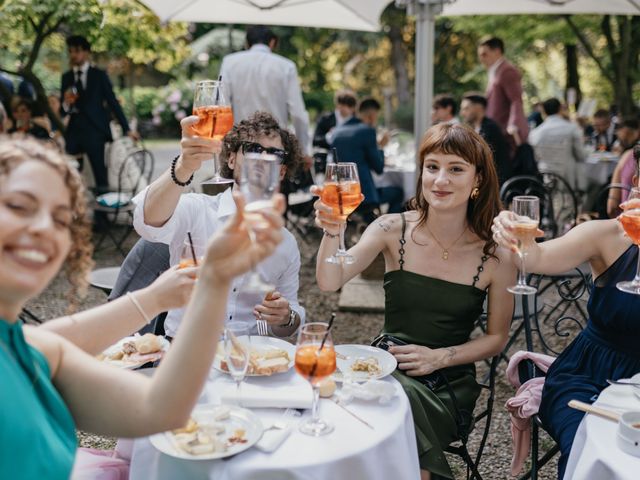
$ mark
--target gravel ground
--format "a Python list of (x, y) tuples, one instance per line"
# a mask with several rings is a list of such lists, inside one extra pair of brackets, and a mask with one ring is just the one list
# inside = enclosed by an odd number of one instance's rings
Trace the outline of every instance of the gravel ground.
[[(480, 468), (481, 473), (485, 479), (500, 479), (509, 478), (509, 469), (511, 454), (510, 422), (503, 403), (513, 394), (513, 389), (507, 382), (504, 374), (505, 364), (501, 363), (498, 372), (496, 384), (496, 396), (490, 433)], [(339, 293), (320, 292), (315, 282), (315, 261), (314, 257), (319, 241), (319, 236), (316, 230), (311, 230), (307, 235), (297, 235), (302, 257), (302, 266), (300, 274), (300, 299), (307, 311), (307, 320), (327, 320), (333, 311), (338, 311)], [(356, 343), (367, 344), (379, 331), (383, 322), (383, 314), (339, 312), (334, 328), (334, 339), (336, 343)], [(53, 318), (64, 313), (66, 306), (64, 299), (67, 284), (58, 277), (43, 294), (29, 304), (28, 308), (41, 318)], [(113, 439), (83, 433), (79, 433), (80, 446), (108, 449), (114, 446)], [(122, 258), (114, 249), (103, 249), (95, 254), (96, 267), (120, 265)], [(106, 300), (105, 293), (91, 288), (88, 295), (82, 302), (82, 309), (101, 304)], [(542, 469), (539, 478), (544, 480), (556, 478), (556, 459)], [(483, 428), (481, 423), (472, 434), (470, 441), (470, 450), (473, 456)], [(465, 478), (465, 469), (463, 463), (452, 456), (451, 461), (458, 478)], [(524, 347), (522, 335), (510, 351), (510, 354)], [(541, 448), (549, 447), (553, 442), (543, 433)], [(478, 364), (479, 379), (487, 369), (482, 362)], [(485, 401), (483, 397), (478, 403), (478, 409), (484, 408)], [(136, 238), (135, 232), (128, 243), (130, 247), (135, 242)], [(544, 325), (543, 330), (550, 328)]]

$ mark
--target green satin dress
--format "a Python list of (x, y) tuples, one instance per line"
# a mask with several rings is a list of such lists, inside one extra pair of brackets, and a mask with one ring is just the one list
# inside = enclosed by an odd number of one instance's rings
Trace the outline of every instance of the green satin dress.
[[(472, 285), (453, 283), (404, 270), (405, 218), (402, 214), (402, 235), (400, 241), (400, 269), (385, 273), (384, 279), (385, 299), (385, 318), (383, 332), (392, 335), (409, 343), (422, 345), (433, 349), (460, 345), (468, 341), (476, 321), (481, 314), (486, 293), (475, 286), (487, 257), (483, 256)], [(458, 438), (457, 418), (463, 418), (469, 423), (480, 389), (475, 378), (475, 365), (469, 364), (440, 370), (446, 377), (451, 388), (443, 385), (431, 390), (422, 383), (397, 370), (393, 375), (402, 385), (410, 401), (415, 426), (420, 464), (421, 468), (446, 478), (454, 478), (444, 454), (444, 449)], [(457, 411), (451, 399), (451, 391), (456, 399)]]
[(71, 473), (76, 449), (75, 425), (72, 416), (51, 381), (48, 362), (40, 352), (26, 343), (20, 321), (12, 324), (0, 319), (0, 479), (23, 480), (39, 479), (56, 480), (68, 479)]

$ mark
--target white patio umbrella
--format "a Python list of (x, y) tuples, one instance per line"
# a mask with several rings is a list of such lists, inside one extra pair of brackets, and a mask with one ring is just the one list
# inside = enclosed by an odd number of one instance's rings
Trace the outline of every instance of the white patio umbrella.
[(433, 92), (433, 69), (435, 22), (436, 16), (535, 14), (609, 14), (640, 15), (640, 0), (493, 0), (489, 1), (473, 0), (396, 0), (396, 4), (407, 6), (412, 13), (416, 15), (416, 63), (415, 86), (415, 113), (414, 132), (418, 143), (422, 134), (430, 125), (430, 114)]
[(251, 24), (318, 27), (366, 31), (376, 31), (380, 28), (379, 19), (382, 12), (391, 0), (140, 0), (158, 15), (162, 21), (185, 21), (189, 22)]

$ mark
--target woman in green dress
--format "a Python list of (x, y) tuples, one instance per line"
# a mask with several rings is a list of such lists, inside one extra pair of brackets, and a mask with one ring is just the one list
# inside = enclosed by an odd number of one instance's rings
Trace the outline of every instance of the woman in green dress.
[[(440, 477), (454, 478), (444, 455), (444, 448), (458, 438), (459, 424), (469, 421), (480, 389), (476, 382), (474, 362), (497, 355), (506, 345), (513, 308), (513, 297), (505, 289), (515, 280), (515, 269), (508, 259), (508, 253), (496, 247), (491, 234), (491, 220), (500, 209), (497, 177), (490, 148), (476, 132), (463, 125), (438, 125), (428, 130), (422, 140), (419, 153), (420, 165), (417, 191), (407, 212), (381, 216), (367, 228), (358, 243), (349, 250), (356, 262), (337, 266), (324, 261), (338, 249), (338, 234), (341, 221), (321, 199), (316, 202), (316, 223), (325, 231), (318, 254), (316, 277), (321, 290), (335, 291), (362, 271), (382, 252), (385, 260), (384, 284), (386, 300), (383, 332), (409, 344), (388, 349), (398, 360), (398, 370), (393, 374), (401, 383), (410, 400), (415, 425), (422, 479)], [(471, 340), (470, 335), (481, 312), (488, 295), (488, 318), (486, 334)], [(433, 383), (418, 380), (434, 380), (433, 372), (440, 372)], [(321, 188), (315, 187), (314, 193), (321, 194)]]
[[(75, 428), (110, 436), (137, 437), (183, 426), (198, 398), (211, 366), (224, 321), (226, 300), (232, 279), (272, 253), (281, 239), (282, 217), (275, 211), (263, 212), (269, 226), (256, 234), (262, 239), (251, 243), (242, 216), (242, 198), (237, 196), (238, 211), (229, 224), (210, 240), (192, 297), (179, 333), (153, 378), (104, 364), (60, 336), (46, 329), (23, 326), (17, 319), (26, 302), (40, 293), (65, 264), (72, 286), (80, 286), (86, 279), (90, 265), (91, 248), (83, 188), (78, 174), (59, 153), (34, 140), (0, 137), (0, 479), (69, 479), (76, 449)], [(136, 299), (136, 307), (142, 317), (150, 306)], [(279, 196), (276, 207), (282, 210), (283, 198)]]

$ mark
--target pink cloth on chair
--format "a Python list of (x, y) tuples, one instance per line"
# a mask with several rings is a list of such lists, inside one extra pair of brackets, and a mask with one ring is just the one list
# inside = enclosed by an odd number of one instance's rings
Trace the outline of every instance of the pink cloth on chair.
[(77, 450), (73, 470), (71, 476), (71, 480), (128, 480), (129, 474), (129, 461), (118, 456), (116, 452), (85, 448), (80, 448)]
[(518, 373), (518, 364), (524, 360), (530, 360), (545, 373), (556, 358), (536, 352), (518, 351), (511, 358), (506, 372), (509, 382), (518, 389), (514, 397), (510, 398), (505, 405), (511, 417), (511, 429), (513, 449), (513, 454), (511, 464), (511, 476), (519, 474), (529, 453), (530, 443), (531, 417), (538, 413), (545, 377), (537, 377), (529, 380), (521, 385)]

